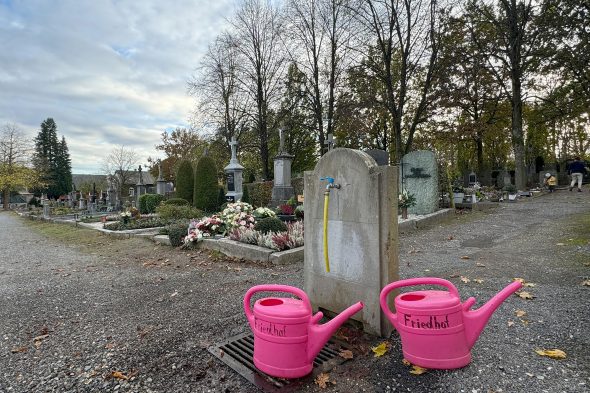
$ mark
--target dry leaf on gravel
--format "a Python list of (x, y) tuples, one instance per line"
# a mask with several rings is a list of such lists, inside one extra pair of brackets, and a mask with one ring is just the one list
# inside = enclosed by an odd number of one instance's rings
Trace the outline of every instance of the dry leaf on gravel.
[(581, 285), (586, 286), (590, 286), (590, 279), (586, 279), (588, 280), (584, 280), (581, 284)]
[(334, 382), (330, 381), (330, 377), (329, 374), (325, 373), (321, 373), (315, 378), (314, 383), (316, 384), (322, 389), (328, 388), (327, 387), (327, 383), (331, 383), (334, 384)]
[(522, 278), (513, 278), (513, 281), (517, 281), (521, 283), (522, 284), (526, 283), (524, 282), (526, 281)]
[(508, 327), (510, 327), (514, 325), (514, 321), (510, 321), (510, 319), (507, 324), (508, 324)]
[(460, 276), (460, 280), (465, 283), (469, 283), (471, 280), (468, 278), (464, 276)]
[(469, 256), (461, 256), (460, 259), (467, 260), (471, 259), (470, 258)]
[(391, 345), (389, 342), (383, 342), (378, 345), (379, 346), (373, 347), (371, 348), (375, 355), (373, 356), (376, 357), (380, 357), (382, 356), (390, 349)]
[(516, 316), (520, 318), (521, 317), (525, 316), (527, 314), (526, 311), (522, 310), (518, 309), (520, 310), (516, 310)]
[(127, 380), (130, 378), (121, 372), (119, 371), (113, 371), (111, 374), (112, 377), (115, 378), (123, 380)]
[(483, 279), (477, 278), (473, 280), (475, 282), (479, 284), (483, 283), (484, 281)]
[(420, 375), (423, 374), (429, 370), (416, 365), (412, 365), (412, 367), (410, 371), (410, 374), (416, 375)]
[(411, 364), (408, 360), (404, 358), (403, 360), (402, 358), (402, 364), (406, 366), (411, 366)]
[(21, 346), (23, 347), (17, 347), (12, 349), (11, 352), (14, 353), (22, 353), (27, 352), (28, 348), (25, 346)]
[(485, 267), (486, 265), (482, 263), (477, 262), (476, 265), (478, 267)]
[(529, 300), (534, 299), (534, 296), (528, 292), (524, 291), (519, 291), (521, 292), (516, 292), (515, 294), (520, 297), (520, 298)]
[(115, 346), (115, 344), (113, 343), (108, 343), (105, 345), (105, 349), (113, 349)]
[(565, 359), (567, 354), (563, 351), (558, 349), (546, 349), (544, 350), (538, 349), (534, 351), (539, 355), (549, 357), (553, 359)]
[(523, 286), (528, 287), (536, 287), (536, 284), (534, 283), (524, 283)]
[(345, 359), (353, 359), (354, 356), (352, 351), (348, 350), (341, 350), (338, 355), (342, 358)]

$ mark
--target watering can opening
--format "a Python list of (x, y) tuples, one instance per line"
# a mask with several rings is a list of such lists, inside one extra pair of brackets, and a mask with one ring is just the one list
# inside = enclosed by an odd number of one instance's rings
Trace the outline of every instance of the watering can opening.
[(284, 303), (281, 299), (273, 298), (267, 298), (269, 299), (264, 299), (259, 302), (260, 305), (265, 306), (274, 306), (281, 305)]
[(401, 300), (408, 301), (417, 301), (422, 300), (426, 297), (424, 295), (418, 294), (407, 294), (401, 296)]

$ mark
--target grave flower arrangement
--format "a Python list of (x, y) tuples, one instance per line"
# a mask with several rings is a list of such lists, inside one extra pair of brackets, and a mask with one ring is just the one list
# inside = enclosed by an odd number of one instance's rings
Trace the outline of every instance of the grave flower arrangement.
[(225, 223), (218, 215), (214, 215), (210, 217), (205, 217), (200, 220), (192, 220), (189, 225), (189, 234), (191, 233), (191, 229), (195, 229), (202, 234), (203, 237), (208, 237), (213, 236), (217, 234), (224, 234), (226, 230)]
[(276, 213), (271, 209), (264, 207), (260, 207), (256, 209), (253, 212), (254, 217), (258, 220), (269, 217), (275, 217)]
[(279, 232), (269, 232), (265, 234), (259, 231), (247, 228), (236, 228), (231, 231), (229, 235), (230, 239), (245, 243), (252, 244), (271, 249), (281, 251), (294, 248), (299, 247), (304, 245), (304, 227), (303, 222), (300, 221), (287, 224), (287, 231)]
[(295, 208), (293, 205), (287, 204), (281, 204), (283, 205), (279, 205), (277, 209), (277, 213), (280, 215), (293, 215), (295, 210)]
[(254, 227), (256, 219), (253, 215), (253, 208), (250, 204), (242, 202), (229, 203), (226, 208), (221, 212), (221, 219), (225, 222), (227, 231), (236, 228), (248, 228), (252, 229)]
[(403, 189), (401, 193), (398, 194), (398, 207), (403, 209), (404, 208), (408, 208), (413, 206), (416, 204), (416, 200), (415, 196), (407, 191), (407, 190)]
[(131, 212), (127, 211), (125, 211), (120, 213), (120, 221), (124, 224), (128, 224), (131, 218)]

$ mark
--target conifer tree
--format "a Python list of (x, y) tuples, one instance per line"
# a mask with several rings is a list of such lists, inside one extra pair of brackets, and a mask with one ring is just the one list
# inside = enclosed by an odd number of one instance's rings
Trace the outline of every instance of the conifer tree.
[(64, 137), (59, 141), (57, 135), (57, 127), (55, 121), (51, 118), (47, 118), (41, 125), (41, 130), (34, 140), (35, 144), (35, 151), (33, 160), (34, 166), (42, 181), (47, 187), (35, 191), (46, 194), (48, 198), (56, 198), (70, 191), (72, 182), (71, 167), (71, 163), (68, 149)]

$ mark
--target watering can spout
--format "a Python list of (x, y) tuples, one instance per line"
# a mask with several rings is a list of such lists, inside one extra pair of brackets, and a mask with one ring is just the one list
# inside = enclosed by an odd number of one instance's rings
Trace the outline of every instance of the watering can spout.
[(321, 325), (317, 323), (323, 316), (322, 312), (316, 313), (312, 318), (310, 324), (308, 340), (308, 351), (309, 361), (313, 361), (317, 355), (326, 343), (341, 325), (345, 323), (347, 320), (364, 307), (363, 302), (357, 302), (357, 303), (347, 308), (327, 323)]
[(469, 348), (473, 347), (489, 319), (494, 312), (505, 300), (522, 286), (522, 282), (515, 281), (498, 293), (479, 309), (470, 311), (469, 309), (475, 302), (475, 298), (469, 298), (463, 305), (464, 323), (467, 342)]

